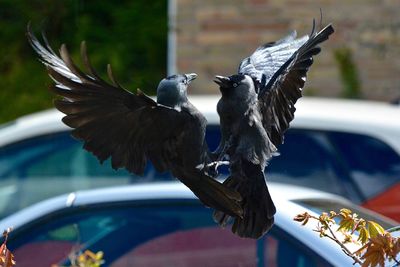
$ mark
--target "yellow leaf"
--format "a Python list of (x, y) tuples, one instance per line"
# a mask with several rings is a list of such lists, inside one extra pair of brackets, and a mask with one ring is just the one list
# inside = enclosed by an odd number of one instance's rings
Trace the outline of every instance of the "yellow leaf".
[(358, 241), (360, 241), (363, 246), (366, 242), (367, 242), (370, 237), (368, 230), (367, 231), (366, 227), (361, 227), (361, 229), (359, 231), (359, 236)]
[(341, 208), (343, 209), (340, 209), (340, 214), (345, 217), (349, 216), (352, 212), (351, 210), (345, 208)]
[(101, 251), (100, 251), (96, 253), (95, 259), (98, 260), (102, 260), (103, 258), (104, 253)]
[(351, 234), (347, 233), (344, 234), (345, 237), (343, 241), (344, 244), (352, 242), (354, 242), (353, 237)]
[(80, 254), (77, 259), (78, 259), (79, 262), (84, 262), (86, 260), (86, 256), (84, 254)]
[(96, 254), (89, 250), (87, 250), (83, 253), (86, 255), (90, 258), (95, 259), (96, 255)]
[(343, 230), (346, 231), (352, 231), (352, 230), (354, 227), (354, 219), (353, 221), (352, 217), (347, 217), (343, 219), (342, 219), (339, 224), (340, 225), (337, 231)]
[(372, 236), (372, 238), (380, 234), (381, 235), (385, 234), (385, 231), (382, 226), (381, 226), (377, 223), (373, 221), (368, 221), (368, 231), (371, 238)]

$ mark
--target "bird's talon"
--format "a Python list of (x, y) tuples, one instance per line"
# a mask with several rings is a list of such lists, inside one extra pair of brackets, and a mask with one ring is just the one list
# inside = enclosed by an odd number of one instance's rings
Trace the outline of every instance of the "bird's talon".
[(216, 178), (219, 174), (218, 169), (219, 166), (225, 165), (229, 165), (229, 161), (215, 161), (206, 165), (206, 170), (207, 174), (211, 176)]

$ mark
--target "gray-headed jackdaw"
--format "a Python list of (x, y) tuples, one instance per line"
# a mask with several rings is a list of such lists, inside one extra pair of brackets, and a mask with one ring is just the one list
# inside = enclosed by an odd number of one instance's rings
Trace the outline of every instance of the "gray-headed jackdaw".
[[(294, 116), (296, 101), (302, 96), (302, 89), (305, 83), (307, 72), (313, 62), (313, 57), (320, 52), (319, 44), (327, 39), (334, 31), (330, 24), (318, 32), (315, 32), (315, 21), (314, 23), (312, 33), (297, 40), (295, 31), (285, 38), (273, 43), (268, 43), (260, 47), (249, 57), (242, 61), (237, 74), (229, 77), (217, 76), (215, 82), (219, 85), (222, 96), (217, 105), (217, 110), (220, 117), (221, 131), (221, 143), (215, 152), (221, 160), (226, 153), (229, 157), (230, 163), (230, 175), (223, 184), (238, 191), (242, 197), (243, 217), (233, 217), (232, 232), (242, 237), (259, 238), (272, 227), (276, 210), (268, 190), (265, 179), (264, 172), (268, 160), (277, 152), (277, 148), (283, 141), (283, 136)], [(220, 225), (225, 225), (230, 221), (232, 216), (217, 210), (214, 214), (214, 218)]]
[(187, 88), (191, 81), (196, 78), (196, 74), (173, 75), (162, 80), (157, 89), (157, 102), (139, 90), (135, 93), (127, 92), (114, 78), (109, 65), (108, 74), (111, 82), (107, 82), (98, 75), (91, 65), (87, 55), (85, 42), (81, 46), (81, 56), (86, 72), (77, 67), (72, 60), (64, 44), (60, 48), (60, 57), (53, 51), (44, 36), (44, 46), (39, 42), (28, 26), (27, 36), (30, 43), (42, 62), (46, 65), (49, 75), (56, 83), (51, 88), (54, 93), (62, 97), (54, 102), (57, 109), (67, 115), (61, 120), (68, 126), (72, 128), (72, 136), (84, 142), (84, 148), (92, 153), (102, 162), (111, 157), (113, 169), (124, 168), (135, 174), (143, 174), (147, 162), (151, 161), (158, 172), (169, 171), (191, 190), (201, 201), (205, 205), (233, 216), (242, 216), (242, 209), (240, 203), (241, 197), (236, 191), (225, 186), (208, 175), (203, 169), (209, 162), (208, 149), (205, 139), (206, 119), (189, 101), (187, 97)]

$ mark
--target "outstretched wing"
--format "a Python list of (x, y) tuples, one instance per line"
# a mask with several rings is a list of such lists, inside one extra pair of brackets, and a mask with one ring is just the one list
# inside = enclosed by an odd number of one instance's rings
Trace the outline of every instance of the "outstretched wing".
[(313, 63), (313, 56), (317, 55), (321, 50), (319, 44), (327, 40), (334, 30), (330, 24), (318, 32), (314, 32), (314, 28), (309, 38), (279, 67), (261, 90), (258, 97), (263, 118), (263, 125), (267, 132), (271, 141), (277, 146), (283, 143), (284, 133), (289, 128), (289, 123), (293, 120), (295, 109), (294, 105), (298, 99), (302, 96), (302, 90), (304, 86), (309, 68)]
[(51, 48), (44, 36), (44, 47), (34, 35), (28, 26), (27, 36), (31, 45), (38, 55), (40, 59), (47, 67), (49, 75), (56, 83), (50, 88), (62, 98), (55, 100), (55, 107), (66, 115), (62, 120), (67, 125), (73, 128), (71, 135), (84, 142), (84, 148), (92, 153), (102, 162), (111, 157), (112, 167), (116, 169), (124, 167), (131, 172), (142, 175), (148, 158), (152, 162), (158, 171), (165, 171), (170, 169), (170, 165), (178, 151), (176, 136), (184, 129), (188, 114), (158, 104), (139, 90), (134, 94), (126, 90), (114, 79), (110, 66), (108, 66), (108, 73), (111, 83), (106, 82), (95, 71), (91, 65), (87, 55), (85, 42), (81, 46), (81, 56), (88, 73), (84, 72), (75, 65), (68, 52), (65, 45), (61, 45), (60, 58)]
[(251, 76), (257, 83), (257, 89), (263, 88), (279, 69), (299, 48), (302, 45), (308, 40), (308, 36), (304, 36), (296, 40), (296, 31), (294, 31), (282, 39), (275, 42), (267, 43), (257, 48), (253, 54), (242, 61), (239, 66), (238, 71), (239, 74), (245, 74)]

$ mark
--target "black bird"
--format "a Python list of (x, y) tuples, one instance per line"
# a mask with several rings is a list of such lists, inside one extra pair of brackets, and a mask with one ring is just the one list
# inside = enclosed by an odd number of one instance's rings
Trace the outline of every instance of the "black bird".
[[(234, 217), (232, 232), (242, 237), (259, 238), (272, 227), (276, 210), (265, 181), (264, 170), (269, 159), (277, 153), (277, 148), (283, 141), (283, 136), (294, 116), (296, 101), (302, 96), (302, 89), (305, 83), (307, 72), (313, 62), (313, 57), (320, 52), (319, 44), (326, 40), (334, 31), (330, 24), (319, 32), (315, 32), (315, 21), (310, 35), (297, 39), (295, 32), (276, 42), (266, 44), (260, 47), (249, 57), (242, 61), (237, 74), (229, 77), (217, 76), (215, 82), (219, 85), (222, 96), (218, 103), (217, 110), (220, 117), (221, 131), (221, 143), (215, 152), (221, 160), (226, 153), (230, 159), (230, 175), (223, 184), (238, 191), (243, 199), (242, 203), (244, 212), (243, 217)], [(214, 219), (223, 226), (230, 222), (231, 216), (220, 211), (214, 211)]]
[(49, 75), (56, 83), (50, 89), (62, 98), (54, 101), (56, 108), (67, 115), (61, 120), (72, 129), (72, 136), (84, 142), (84, 148), (92, 153), (102, 162), (111, 157), (113, 169), (124, 168), (135, 174), (143, 174), (147, 161), (151, 161), (158, 172), (169, 171), (191, 190), (201, 201), (205, 205), (233, 216), (242, 216), (242, 210), (240, 203), (241, 197), (237, 192), (224, 186), (205, 173), (205, 167), (209, 161), (208, 149), (205, 139), (206, 119), (189, 101), (187, 97), (187, 88), (191, 81), (198, 77), (195, 73), (169, 76), (161, 81), (157, 89), (157, 103), (139, 90), (134, 94), (124, 89), (115, 79), (108, 64), (108, 73), (111, 83), (107, 82), (100, 77), (93, 68), (87, 55), (85, 42), (81, 46), (81, 57), (87, 73), (78, 68), (72, 60), (65, 45), (61, 45), (60, 58), (52, 49), (43, 35), (44, 45), (39, 42), (28, 25), (27, 36), (30, 43), (42, 62), (46, 65)]

